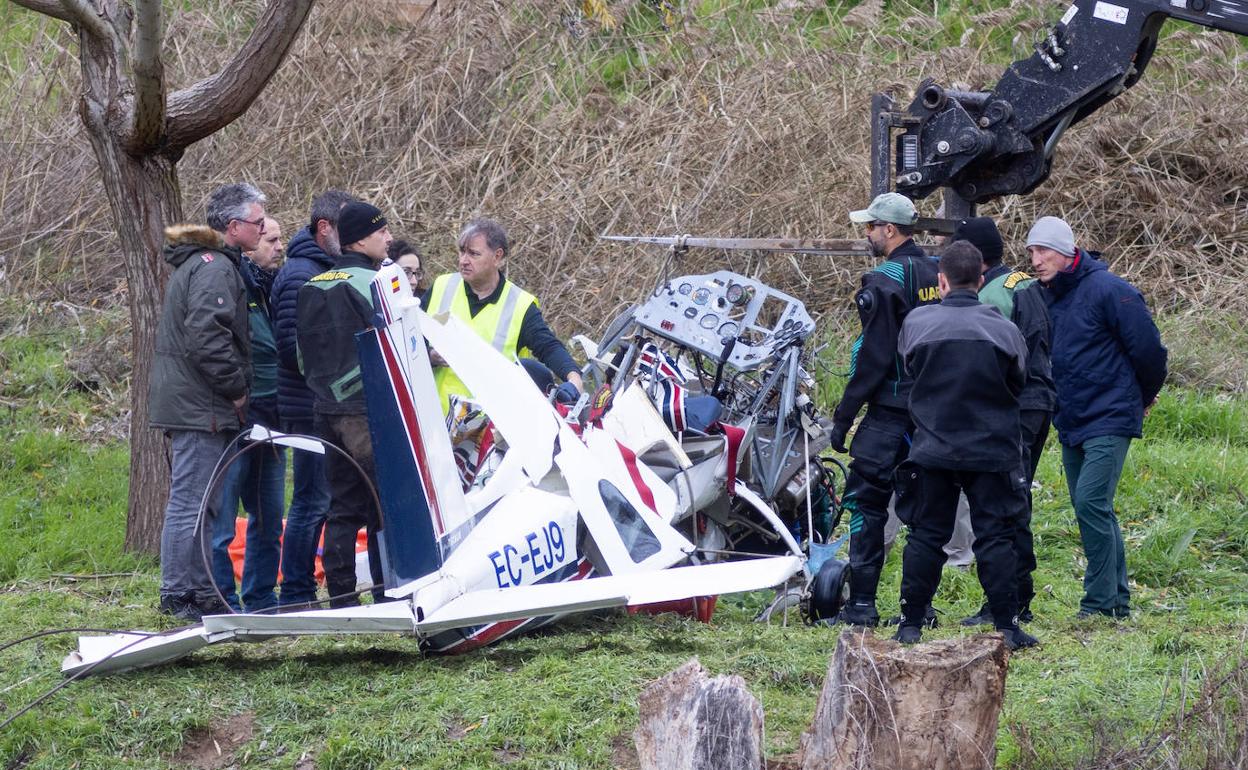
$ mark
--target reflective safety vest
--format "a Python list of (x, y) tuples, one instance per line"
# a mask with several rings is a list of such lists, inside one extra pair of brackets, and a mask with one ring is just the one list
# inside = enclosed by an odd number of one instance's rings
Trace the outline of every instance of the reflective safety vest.
[[(536, 297), (504, 278), (502, 291), (498, 300), (484, 306), (474, 318), (471, 314), (462, 276), (458, 273), (440, 275), (434, 282), (430, 292), (429, 312), (439, 314), (448, 312), (467, 324), (484, 340), (510, 360), (529, 355), (528, 349), (519, 349), (519, 338), (523, 320), (530, 306), (539, 304)], [(471, 396), (470, 391), (449, 367), (438, 367), (434, 369), (435, 382), (444, 413), (449, 410), (449, 395)]]

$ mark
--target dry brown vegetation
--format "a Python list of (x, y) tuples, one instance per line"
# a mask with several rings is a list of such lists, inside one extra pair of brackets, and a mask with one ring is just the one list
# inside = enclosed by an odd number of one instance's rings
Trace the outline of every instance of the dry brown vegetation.
[[(615, 310), (638, 298), (657, 277), (665, 254), (596, 242), (599, 233), (852, 236), (845, 212), (864, 203), (868, 190), (866, 104), (871, 91), (889, 87), (904, 97), (923, 75), (982, 87), (995, 81), (1003, 64), (983, 61), (981, 34), (942, 52), (915, 51), (878, 21), (882, 3), (863, 3), (848, 20), (858, 31), (848, 45), (842, 29), (803, 34), (788, 11), (724, 12), (719, 19), (689, 18), (669, 31), (604, 33), (575, 23), (571, 1), (560, 3), (445, 3), (421, 26), (402, 25), (358, 7), (321, 3), (290, 58), (258, 103), (236, 124), (192, 148), (179, 166), (187, 214), (199, 218), (207, 192), (218, 183), (245, 178), (263, 187), (288, 236), (303, 223), (311, 196), (328, 186), (346, 188), (392, 212), (393, 231), (421, 243), (434, 267), (448, 267), (455, 229), (472, 215), (488, 213), (510, 226), (515, 246), (510, 272), (537, 293), (560, 332), (602, 329)], [(1183, 29), (1166, 38), (1144, 82), (1064, 138), (1053, 178), (1036, 194), (991, 205), (1017, 261), (1028, 223), (1050, 212), (1070, 219), (1085, 246), (1104, 251), (1113, 268), (1138, 284), (1168, 318), (1167, 334), (1242, 344), (1248, 226), (1243, 187), (1248, 178), (1248, 105), (1243, 50), (1234, 36)], [(0, 73), (6, 108), (0, 116), (0, 249), (11, 286), (20, 291), (120, 302), (119, 257), (91, 155), (73, 110), (77, 75), (71, 34), (48, 22), (29, 49), (25, 72)], [(693, 272), (717, 263), (760, 275), (805, 299), (814, 312), (848, 329), (849, 290), (865, 262), (741, 254), (694, 254), (683, 268)], [(212, 0), (168, 17), (171, 83), (187, 83), (224, 59), (221, 41), (241, 39), (232, 26), (248, 23), (260, 4)], [(1188, 382), (1242, 391), (1243, 369), (1213, 347), (1178, 351), (1176, 372)], [(939, 28), (927, 9), (906, 20), (911, 33)], [(983, 30), (1013, 18), (1002, 8), (975, 20)], [(633, 66), (617, 67), (622, 51), (632, 48)]]

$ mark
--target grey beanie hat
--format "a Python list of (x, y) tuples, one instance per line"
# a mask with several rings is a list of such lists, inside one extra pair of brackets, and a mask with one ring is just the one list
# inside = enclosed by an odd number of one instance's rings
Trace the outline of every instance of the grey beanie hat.
[(1073, 231), (1065, 221), (1057, 217), (1051, 216), (1044, 216), (1037, 220), (1029, 232), (1026, 243), (1026, 247), (1037, 246), (1049, 248), (1067, 257), (1073, 258), (1076, 254), (1076, 249)]

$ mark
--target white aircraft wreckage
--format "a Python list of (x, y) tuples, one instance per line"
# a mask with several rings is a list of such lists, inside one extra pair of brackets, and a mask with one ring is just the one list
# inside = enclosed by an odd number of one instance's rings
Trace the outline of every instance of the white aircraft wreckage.
[[(818, 455), (827, 447), (826, 431), (814, 412), (802, 346), (815, 327), (801, 302), (747, 277), (726, 271), (667, 279), (645, 302), (617, 318), (600, 344), (578, 337), (588, 356), (586, 394), (573, 406), (551, 403), (518, 362), (508, 360), (454, 316), (424, 313), (397, 266), (384, 266), (372, 282), (377, 326), (357, 336), (376, 462), (376, 489), (383, 515), (379, 537), (387, 603), (280, 613), (208, 615), (196, 626), (159, 634), (135, 632), (83, 637), (61, 667), (72, 678), (152, 666), (178, 659), (210, 644), (288, 636), (396, 633), (416, 636), (423, 650), (442, 653), (466, 651), (551, 622), (564, 614), (611, 607), (652, 605), (783, 586), (775, 607), (799, 602), (808, 621), (830, 618), (840, 609), (848, 566), (832, 556), (843, 540), (826, 546), (839, 464)], [(444, 414), (434, 383), (428, 347), (437, 350), (473, 394)], [(308, 437), (282, 435), (257, 426), (251, 438), (317, 452), (339, 451)]]

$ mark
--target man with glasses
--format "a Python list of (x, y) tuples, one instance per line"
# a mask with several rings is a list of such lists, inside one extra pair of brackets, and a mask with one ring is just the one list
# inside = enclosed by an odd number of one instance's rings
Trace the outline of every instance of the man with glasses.
[(172, 479), (161, 539), (160, 611), (186, 621), (198, 621), (203, 615), (230, 611), (217, 595), (203, 557), (204, 542), (220, 507), (220, 494), (208, 494), (207, 515), (199, 520), (198, 511), (217, 461), (243, 424), (252, 377), (251, 351), (247, 296), (240, 268), (242, 252), (256, 250), (265, 232), (265, 196), (249, 184), (230, 184), (213, 191), (207, 206), (207, 227), (187, 224), (167, 228), (164, 258), (174, 268), (166, 289), (156, 340), (149, 395), (149, 425), (166, 431), (172, 441)]
[(851, 221), (864, 227), (874, 255), (886, 259), (861, 277), (861, 288), (854, 298), (863, 330), (852, 348), (849, 381), (834, 414), (830, 438), (832, 447), (843, 453), (849, 430), (864, 404), (868, 409), (850, 447), (851, 464), (843, 505), (850, 511), (850, 598), (838, 618), (841, 623), (874, 627), (879, 621), (875, 598), (885, 555), (884, 535), (896, 466), (905, 459), (913, 427), (907, 410), (912, 381), (905, 371), (897, 351), (898, 335), (906, 315), (915, 307), (939, 302), (937, 266), (911, 238), (918, 215), (912, 202), (898, 193), (887, 193), (877, 196), (866, 209), (850, 212)]

